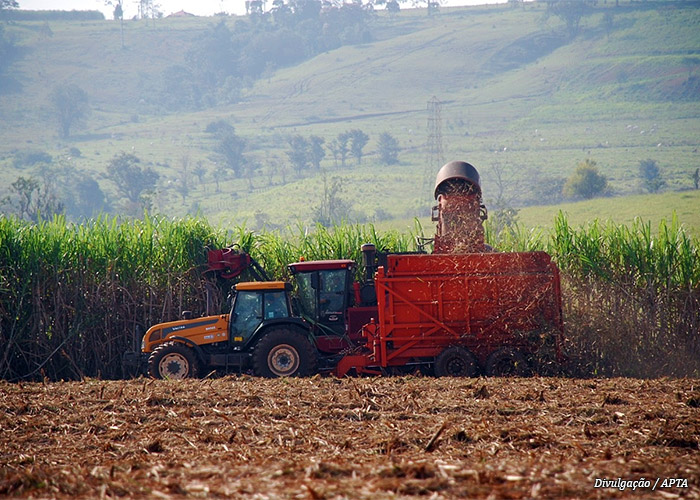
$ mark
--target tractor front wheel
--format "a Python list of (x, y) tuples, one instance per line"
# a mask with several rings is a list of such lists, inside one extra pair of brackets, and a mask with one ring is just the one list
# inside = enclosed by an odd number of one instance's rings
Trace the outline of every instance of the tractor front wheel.
[(253, 352), (253, 368), (256, 375), (268, 378), (298, 376), (308, 376), (316, 373), (317, 361), (316, 350), (305, 336), (298, 332), (284, 328), (268, 331), (257, 343)]
[(198, 373), (198, 362), (195, 354), (190, 348), (179, 342), (166, 342), (156, 347), (150, 356), (148, 362), (148, 372), (153, 378), (164, 379), (180, 379), (197, 377)]
[(444, 350), (436, 357), (434, 365), (435, 375), (439, 377), (445, 376), (458, 377), (473, 377), (477, 376), (479, 369), (478, 364), (474, 356), (467, 350), (458, 346), (452, 346)]

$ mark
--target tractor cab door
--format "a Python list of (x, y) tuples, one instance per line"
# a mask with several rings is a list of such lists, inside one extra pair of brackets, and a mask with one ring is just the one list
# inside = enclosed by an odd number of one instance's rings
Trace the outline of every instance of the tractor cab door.
[(347, 281), (349, 274), (347, 270), (343, 269), (339, 270), (326, 270), (318, 272), (318, 285), (317, 289), (318, 299), (318, 322), (331, 330), (336, 334), (341, 335), (345, 334), (345, 313), (347, 306), (348, 291)]
[(303, 316), (312, 320), (316, 327), (316, 335), (323, 336), (334, 336), (341, 337), (345, 334), (346, 326), (346, 311), (349, 305), (352, 274), (349, 269), (325, 269), (306, 272), (301, 272), (296, 275), (298, 288), (298, 302)]
[(281, 282), (268, 282), (266, 283), (238, 283), (237, 289), (232, 308), (230, 324), (231, 332), (230, 337), (235, 346), (247, 342), (264, 321), (286, 318), (290, 317), (290, 310), (289, 297), (287, 291), (289, 285)]
[(263, 293), (256, 291), (238, 291), (235, 295), (231, 313), (231, 331), (230, 338), (237, 344), (247, 341), (263, 320), (262, 306), (263, 302)]

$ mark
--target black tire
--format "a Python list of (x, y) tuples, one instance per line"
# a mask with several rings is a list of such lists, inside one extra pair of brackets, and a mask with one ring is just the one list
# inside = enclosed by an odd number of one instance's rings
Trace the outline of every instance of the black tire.
[(435, 358), (434, 369), (435, 375), (439, 377), (445, 376), (456, 377), (474, 377), (478, 375), (479, 367), (474, 355), (464, 348), (457, 346), (453, 346), (445, 349)]
[(531, 369), (524, 355), (518, 350), (511, 348), (502, 348), (491, 353), (487, 359), (485, 367), (486, 374), (489, 376), (516, 376), (523, 377), (531, 375)]
[(253, 368), (255, 375), (269, 378), (299, 376), (309, 376), (315, 373), (317, 369), (317, 360), (316, 351), (306, 336), (296, 331), (285, 328), (278, 328), (269, 331), (258, 341), (254, 348), (253, 355)]
[(198, 376), (199, 370), (199, 364), (196, 355), (193, 350), (182, 343), (178, 342), (166, 342), (156, 347), (151, 354), (148, 360), (148, 372), (151, 377), (159, 379), (175, 379), (194, 378)]

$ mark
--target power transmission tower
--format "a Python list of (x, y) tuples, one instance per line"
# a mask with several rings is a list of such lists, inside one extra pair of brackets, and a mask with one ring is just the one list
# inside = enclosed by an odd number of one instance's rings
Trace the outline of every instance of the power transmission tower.
[(428, 134), (426, 150), (426, 159), (424, 179), (424, 185), (429, 186), (432, 179), (444, 163), (444, 155), (442, 141), (442, 127), (441, 110), (442, 104), (435, 95), (427, 102), (428, 120), (427, 126), (428, 130)]

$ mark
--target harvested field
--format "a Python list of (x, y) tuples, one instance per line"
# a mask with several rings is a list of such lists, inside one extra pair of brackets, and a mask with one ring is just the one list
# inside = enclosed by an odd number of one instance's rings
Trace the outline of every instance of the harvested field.
[[(487, 498), (700, 498), (700, 380), (684, 379), (442, 379), (415, 377), (361, 378), (261, 379), (244, 376), (182, 381), (132, 380), (18, 384), (0, 382), (0, 496), (71, 498), (129, 497), (176, 498), (184, 497), (280, 499)], [(607, 483), (607, 488), (595, 488), (596, 480), (651, 481), (632, 492), (632, 484)], [(687, 480), (687, 485), (665, 481), (675, 479)]]

